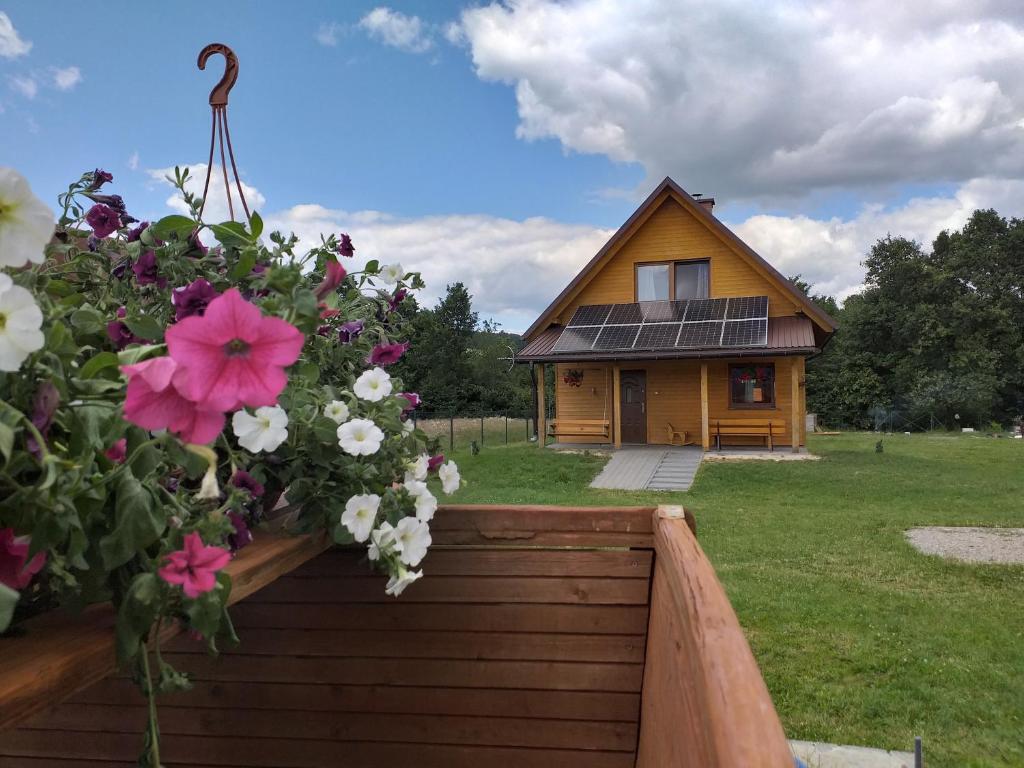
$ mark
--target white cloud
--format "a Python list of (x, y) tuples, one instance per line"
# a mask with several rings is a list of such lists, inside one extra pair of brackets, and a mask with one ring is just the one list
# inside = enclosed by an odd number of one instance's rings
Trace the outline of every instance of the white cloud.
[(137, 170), (139, 166), (140, 158), (138, 150), (134, 150), (129, 157), (127, 163), (129, 169), (133, 171)]
[(28, 54), (32, 47), (32, 42), (23, 40), (19, 35), (8, 15), (0, 10), (0, 57), (11, 59)]
[[(211, 176), (203, 218), (207, 223), (220, 223), (231, 219), (224, 182), (223, 168), (215, 164)], [(206, 163), (181, 164), (180, 168), (189, 168), (189, 179), (186, 183), (186, 190), (197, 196), (202, 196), (207, 167)], [(241, 185), (250, 211), (258, 210), (262, 211), (266, 201), (264, 196), (255, 188), (243, 181)], [(231, 183), (231, 192), (236, 220), (245, 220), (244, 211), (241, 205), (233, 176), (229, 166), (228, 177)], [(174, 177), (174, 167), (155, 169), (147, 169), (147, 173), (153, 180), (169, 185), (168, 177)], [(189, 210), (181, 196), (176, 192), (166, 199), (167, 206), (177, 213), (188, 214)]]
[(525, 140), (555, 138), (568, 150), (605, 155), (614, 160), (641, 163), (649, 175), (644, 187), (668, 173), (685, 186), (732, 199), (777, 197), (852, 185), (868, 188), (908, 182), (962, 182), (982, 176), (1024, 176), (1024, 80), (1018, 73), (1024, 54), (1024, 5), (999, 1), (913, 3), (782, 0), (772, 3), (689, 0), (571, 0), (521, 0), (466, 9), (450, 39), (465, 39), (478, 77), (514, 85), (519, 115), (518, 135)]
[(385, 44), (410, 53), (424, 53), (430, 50), (434, 45), (430, 28), (423, 20), (416, 16), (410, 16), (383, 6), (374, 9), (365, 15), (359, 22), (359, 26), (367, 32), (369, 36)]
[(9, 87), (23, 96), (28, 99), (34, 99), (38, 92), (38, 84), (34, 78), (30, 76), (16, 75), (10, 75), (8, 78)]
[(64, 68), (52, 68), (53, 84), (58, 90), (65, 91), (71, 90), (82, 81), (82, 76), (80, 70), (77, 66), (71, 66)]
[(335, 22), (322, 22), (319, 26), (317, 31), (314, 37), (319, 44), (326, 47), (334, 47), (338, 45), (339, 33), (343, 31), (343, 26)]

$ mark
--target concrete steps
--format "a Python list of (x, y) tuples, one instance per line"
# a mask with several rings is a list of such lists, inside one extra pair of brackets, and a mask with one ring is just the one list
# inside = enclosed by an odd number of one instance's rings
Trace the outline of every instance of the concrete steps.
[(666, 451), (646, 486), (650, 490), (666, 490), (687, 491), (691, 486), (702, 459), (702, 452), (699, 448), (691, 450), (672, 450)]

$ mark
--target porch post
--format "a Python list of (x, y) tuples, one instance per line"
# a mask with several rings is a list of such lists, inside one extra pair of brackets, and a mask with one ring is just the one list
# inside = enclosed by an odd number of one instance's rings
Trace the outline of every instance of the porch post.
[(791, 449), (793, 453), (798, 453), (800, 449), (801, 421), (800, 392), (800, 369), (795, 359), (791, 363)]
[(537, 365), (537, 372), (535, 384), (537, 397), (537, 410), (538, 446), (542, 448), (546, 445), (546, 405), (545, 401), (546, 389), (545, 365), (542, 362)]
[(707, 363), (701, 363), (701, 426), (702, 446), (704, 451), (708, 451), (710, 447), (709, 414), (708, 389), (708, 368)]
[(621, 448), (621, 370), (619, 365), (615, 365), (613, 369), (613, 440), (615, 448)]

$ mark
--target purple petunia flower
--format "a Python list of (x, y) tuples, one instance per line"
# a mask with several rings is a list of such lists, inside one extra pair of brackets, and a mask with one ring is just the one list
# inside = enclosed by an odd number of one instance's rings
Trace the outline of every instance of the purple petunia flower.
[(337, 247), (338, 254), (344, 257), (353, 257), (355, 250), (350, 236), (344, 232), (339, 235), (339, 241)]
[(398, 361), (411, 345), (407, 342), (392, 344), (379, 344), (375, 346), (367, 359), (367, 364), (386, 366), (394, 363)]
[(430, 457), (428, 460), (428, 472), (436, 471), (445, 461), (445, 457), (444, 454), (438, 454)]
[(232, 510), (227, 513), (228, 517), (234, 528), (234, 533), (228, 535), (228, 543), (232, 551), (238, 551), (253, 542), (253, 536), (244, 517), (238, 513)]
[(388, 305), (388, 312), (395, 312), (400, 304), (403, 302), (408, 295), (408, 291), (404, 288), (400, 288), (389, 298)]
[(402, 416), (404, 416), (416, 408), (419, 407), (422, 401), (420, 397), (417, 393), (407, 392), (399, 392), (398, 396), (408, 400), (408, 405), (404, 406), (402, 410)]
[(132, 268), (139, 285), (143, 285), (156, 284), (158, 288), (164, 289), (168, 283), (165, 277), (160, 276), (157, 267), (157, 262), (155, 252), (151, 250), (147, 250), (141, 255)]
[[(51, 381), (42, 382), (34, 395), (31, 421), (42, 437), (46, 438), (57, 408), (60, 402), (60, 393)], [(37, 458), (41, 458), (42, 450), (35, 437), (30, 435), (27, 439), (27, 447), (30, 453)]]
[(339, 339), (342, 343), (349, 344), (356, 340), (362, 332), (364, 327), (364, 322), (361, 320), (354, 320), (343, 323), (339, 330)]
[(106, 205), (118, 213), (123, 219), (126, 215), (126, 208), (123, 199), (120, 195), (106, 195), (87, 192), (84, 194), (95, 203)]
[(208, 304), (221, 294), (204, 278), (198, 278), (187, 286), (174, 289), (172, 293), (172, 303), (175, 307), (175, 320), (178, 321), (194, 315), (202, 316)]
[(317, 288), (315, 292), (317, 300), (322, 300), (328, 295), (336, 290), (346, 275), (346, 271), (340, 263), (333, 259), (326, 262), (325, 274), (325, 278)]
[(99, 238), (94, 234), (89, 234), (87, 241), (87, 247), (90, 252), (97, 252), (99, 249), (100, 238)]
[(138, 226), (130, 230), (127, 236), (127, 242), (133, 242), (139, 240), (144, 230), (148, 228), (151, 223), (147, 221), (141, 221)]
[(202, 258), (206, 256), (209, 250), (201, 241), (198, 235), (198, 231), (191, 233), (188, 241), (189, 249), (184, 255), (194, 258)]
[(98, 168), (93, 171), (92, 180), (88, 188), (88, 191), (94, 191), (100, 188), (103, 184), (108, 183), (113, 181), (113, 174)]
[(231, 477), (231, 482), (234, 486), (248, 491), (252, 497), (256, 498), (263, 496), (265, 490), (263, 485), (259, 482), (247, 472), (243, 470), (236, 470)]
[(102, 203), (97, 203), (86, 213), (86, 220), (94, 232), (97, 237), (102, 238), (107, 236), (121, 227), (121, 222), (117, 211)]

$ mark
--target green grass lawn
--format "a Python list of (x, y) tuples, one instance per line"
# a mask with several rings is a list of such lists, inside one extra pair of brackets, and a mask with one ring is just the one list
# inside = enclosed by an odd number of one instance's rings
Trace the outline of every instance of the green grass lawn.
[(915, 735), (923, 736), (927, 766), (1024, 766), (1024, 567), (956, 564), (916, 553), (904, 540), (903, 530), (920, 525), (1024, 526), (1024, 441), (968, 436), (887, 436), (884, 453), (875, 453), (876, 435), (853, 434), (812, 439), (810, 450), (825, 458), (815, 462), (705, 463), (688, 493), (603, 491), (586, 487), (604, 462), (597, 456), (556, 454), (526, 445), (486, 449), (478, 456), (456, 454), (466, 484), (452, 501), (490, 503), (549, 503), (582, 505), (682, 503), (696, 514), (700, 542), (714, 564), (751, 643), (789, 737), (908, 750)]

